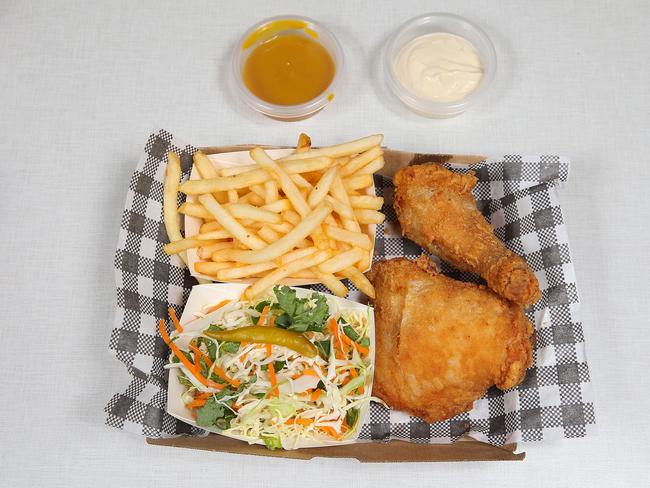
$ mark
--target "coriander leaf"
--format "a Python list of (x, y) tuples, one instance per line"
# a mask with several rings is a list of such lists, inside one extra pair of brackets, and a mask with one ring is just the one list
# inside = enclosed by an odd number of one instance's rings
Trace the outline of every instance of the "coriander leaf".
[(211, 339), (202, 337), (198, 337), (196, 342), (196, 346), (199, 347), (203, 344), (205, 344), (208, 351), (208, 356), (213, 363), (216, 359), (217, 351), (217, 344)]
[(296, 291), (292, 289), (287, 286), (275, 286), (274, 289), (274, 293), (276, 297), (279, 307), (283, 310), (290, 316), (294, 315), (298, 306), (299, 300), (296, 296)]
[(282, 361), (278, 360), (274, 362), (274, 368), (275, 372), (277, 372), (283, 369), (286, 365), (286, 361)]
[[(268, 301), (260, 301), (254, 308), (255, 310), (261, 314), (265, 307), (269, 305), (271, 303)], [(259, 321), (259, 316), (257, 317), (251, 316), (251, 322), (255, 325), (257, 325)]]
[(281, 441), (279, 436), (272, 436), (274, 437), (267, 436), (263, 436), (262, 438), (266, 446), (269, 450), (273, 450), (282, 448), (282, 446)]
[(285, 312), (276, 317), (275, 324), (275, 325), (282, 328), (288, 328), (291, 324), (291, 317)]
[(314, 343), (316, 346), (319, 353), (324, 359), (328, 359), (330, 354), (331, 342), (328, 340), (324, 340), (320, 341), (315, 341)]
[(221, 342), (220, 350), (225, 353), (235, 353), (239, 350), (240, 344), (241, 343), (235, 342), (223, 342), (222, 344)]
[(220, 418), (224, 416), (224, 407), (216, 401), (215, 397), (210, 397), (206, 402), (204, 406), (198, 409), (197, 408), (196, 417), (197, 425), (204, 427), (210, 427), (216, 425), (216, 421)]
[(347, 411), (346, 418), (346, 422), (350, 428), (354, 428), (354, 426), (359, 416), (359, 410), (356, 408), (352, 408)]
[[(192, 356), (189, 352), (183, 351), (181, 349), (181, 352), (187, 359), (189, 361), (194, 364), (194, 360)], [(180, 360), (175, 354), (172, 359), (172, 363), (176, 363), (180, 362)]]
[(360, 338), (359, 334), (354, 330), (352, 326), (348, 325), (344, 325), (342, 329), (345, 334), (353, 341), (357, 342)]
[(209, 331), (219, 331), (224, 330), (224, 327), (220, 325), (216, 324), (210, 324), (208, 328), (204, 330)]
[(194, 387), (193, 383), (186, 377), (184, 373), (180, 372), (179, 371), (178, 379), (179, 383), (188, 388), (190, 388)]

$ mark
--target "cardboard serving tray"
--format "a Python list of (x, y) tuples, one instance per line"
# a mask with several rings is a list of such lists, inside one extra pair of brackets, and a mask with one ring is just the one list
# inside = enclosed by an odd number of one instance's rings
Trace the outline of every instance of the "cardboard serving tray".
[[(245, 442), (214, 434), (203, 437), (184, 436), (171, 438), (147, 438), (147, 443), (153, 445), (177, 447), (240, 454), (307, 460), (317, 457), (332, 458), (352, 458), (364, 463), (381, 462), (440, 462), (463, 461), (522, 461), (525, 457), (525, 452), (515, 453), (517, 445), (511, 444), (496, 446), (465, 437), (452, 444), (423, 444), (394, 440), (385, 443), (377, 442), (362, 442), (345, 445), (312, 449), (301, 449), (290, 451), (278, 450), (272, 451), (261, 445), (250, 445)], [(384, 176), (392, 178), (396, 171), (405, 166), (426, 162), (430, 162), (472, 165), (484, 160), (485, 156), (474, 155), (424, 154), (384, 149), (385, 166), (379, 173)], [(205, 154), (214, 154), (246, 150), (256, 146), (250, 145), (237, 145), (200, 148)], [(269, 148), (277, 148), (277, 146), (265, 146)]]

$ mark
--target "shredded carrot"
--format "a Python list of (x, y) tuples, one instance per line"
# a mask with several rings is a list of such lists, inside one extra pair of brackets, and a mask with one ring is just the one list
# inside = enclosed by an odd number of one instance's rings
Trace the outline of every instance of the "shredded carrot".
[(266, 318), (270, 310), (270, 308), (269, 306), (265, 306), (260, 316), (258, 321), (258, 325), (262, 326), (265, 325)]
[(205, 399), (196, 399), (191, 402), (187, 404), (186, 403), (186, 407), (191, 409), (194, 408), (198, 408), (204, 406), (207, 400)]
[(194, 400), (199, 400), (204, 399), (206, 400), (210, 398), (213, 394), (212, 392), (199, 392), (194, 395)]
[(230, 300), (224, 300), (214, 306), (209, 308), (205, 313), (208, 314), (213, 312), (221, 308), (230, 302)]
[(268, 371), (269, 377), (272, 387), (270, 394), (270, 395), (274, 395), (276, 393), (277, 387), (277, 379), (275, 369), (273, 363), (269, 363), (268, 366)]
[(176, 329), (179, 333), (182, 333), (184, 329), (183, 328), (180, 323), (177, 317), (173, 308), (169, 306), (168, 310), (169, 314)]
[(338, 440), (342, 439), (342, 435), (337, 432), (336, 431), (333, 427), (329, 426), (319, 426), (318, 428), (322, 430), (328, 434), (330, 436)]
[[(342, 343), (342, 337), (339, 333), (338, 328), (338, 323), (334, 317), (330, 317), (327, 324), (329, 330), (332, 335), (335, 339), (335, 348), (337, 349), (337, 353), (335, 353), (335, 357), (338, 359), (342, 359), (347, 357), (347, 350), (343, 341)], [(343, 337), (347, 337), (344, 333)], [(341, 354), (338, 353), (340, 351)]]
[(212, 369), (215, 374), (232, 385), (233, 387), (237, 388), (240, 386), (240, 382), (237, 380), (229, 377), (220, 367), (216, 366), (215, 365)]
[(194, 345), (190, 342), (189, 346), (192, 351), (193, 351), (194, 355), (194, 364), (197, 371), (201, 371), (200, 360), (202, 356), (204, 356), (202, 352)]
[(165, 323), (163, 319), (160, 319), (159, 324), (159, 329), (161, 336), (166, 344), (168, 345), (176, 357), (178, 357), (182, 364), (195, 376), (197, 380), (205, 386), (211, 387), (217, 389), (223, 389), (223, 385), (210, 380), (202, 376), (200, 372), (196, 370), (195, 366), (191, 363), (175, 344), (171, 340), (165, 329)]
[(356, 342), (351, 340), (347, 335), (343, 334), (339, 336), (341, 337), (341, 339), (344, 343), (353, 347), (360, 353), (363, 355), (367, 355), (369, 353), (369, 349), (366, 347)]
[(350, 373), (351, 377), (358, 377), (358, 373), (356, 369), (357, 368), (350, 368)]
[(313, 369), (311, 368), (307, 368), (300, 373), (299, 373), (294, 374), (291, 378), (295, 380), (305, 375), (318, 377), (318, 373)]
[(298, 425), (307, 426), (311, 425), (314, 421), (314, 419), (307, 419), (292, 417), (285, 422), (285, 424), (290, 425)]
[(320, 396), (322, 392), (322, 390), (321, 389), (318, 389), (314, 390), (310, 397), (310, 400), (313, 401), (317, 401)]

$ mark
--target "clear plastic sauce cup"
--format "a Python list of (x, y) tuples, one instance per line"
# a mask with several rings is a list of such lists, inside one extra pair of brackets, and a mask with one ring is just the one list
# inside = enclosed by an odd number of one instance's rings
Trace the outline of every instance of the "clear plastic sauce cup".
[[(483, 96), (490, 86), (495, 75), (497, 63), (495, 50), (493, 44), (483, 30), (466, 19), (456, 15), (441, 13), (432, 13), (416, 17), (408, 21), (400, 27), (388, 41), (383, 51), (383, 67), (386, 83), (394, 95), (413, 111), (424, 116), (436, 118), (444, 118), (451, 117), (461, 114), (471, 105)], [(462, 99), (448, 102), (433, 101), (417, 95), (399, 81), (395, 68), (397, 60), (403, 48), (413, 40), (426, 35), (435, 33), (446, 33), (456, 35), (470, 42), (478, 52), (483, 71), (483, 76), (477, 88)]]
[[(335, 99), (344, 63), (343, 53), (340, 45), (336, 38), (326, 27), (311, 19), (301, 16), (285, 15), (265, 19), (251, 27), (241, 38), (235, 47), (232, 57), (231, 77), (236, 92), (248, 106), (261, 113), (277, 120), (290, 121), (302, 120), (316, 114)], [(335, 68), (334, 74), (331, 82), (324, 91), (314, 98), (303, 103), (292, 105), (282, 105), (271, 103), (257, 96), (248, 88), (243, 78), (243, 72), (246, 61), (256, 47), (274, 37), (288, 34), (304, 36), (320, 44), (330, 55)]]

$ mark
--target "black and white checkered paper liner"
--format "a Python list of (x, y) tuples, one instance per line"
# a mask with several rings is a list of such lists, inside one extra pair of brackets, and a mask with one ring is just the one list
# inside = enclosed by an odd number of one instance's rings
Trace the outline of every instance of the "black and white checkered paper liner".
[[(593, 398), (585, 352), (577, 289), (566, 228), (555, 189), (568, 178), (569, 161), (563, 157), (507, 155), (488, 159), (473, 168), (479, 180), (474, 191), (479, 206), (508, 248), (525, 258), (535, 272), (543, 292), (542, 299), (527, 313), (537, 329), (533, 363), (522, 385), (504, 392), (494, 387), (475, 403), (472, 410), (446, 421), (429, 424), (419, 418), (372, 403), (368, 420), (362, 427), (360, 439), (375, 441), (398, 439), (421, 443), (449, 443), (465, 435), (496, 445), (514, 442), (577, 437), (584, 436), (595, 430)], [(149, 136), (144, 153), (131, 179), (122, 218), (114, 265), (117, 291), (117, 311), (109, 348), (126, 367), (131, 378), (129, 386), (123, 392), (115, 394), (105, 408), (108, 425), (150, 437), (166, 437), (180, 435), (206, 435), (205, 431), (190, 426), (166, 414), (167, 372), (163, 368), (170, 352), (157, 331), (157, 320), (167, 317), (167, 306), (173, 306), (179, 315), (195, 281), (177, 256), (168, 257), (162, 249), (168, 241), (162, 217), (163, 183), (167, 151), (176, 151), (181, 157), (183, 177), (188, 179), (195, 148), (181, 142), (166, 130), (157, 130)], [(386, 223), (378, 225), (374, 260), (404, 256), (414, 260), (423, 252), (420, 247), (401, 237), (392, 205), (393, 186), (389, 179), (376, 176), (377, 193), (385, 198)], [(442, 272), (458, 279), (476, 281), (476, 277), (456, 271), (443, 263)], [(446, 165), (454, 171), (466, 172), (467, 166)], [(418, 160), (426, 162), (426, 155), (418, 155)], [(351, 294), (357, 291), (350, 284)]]

